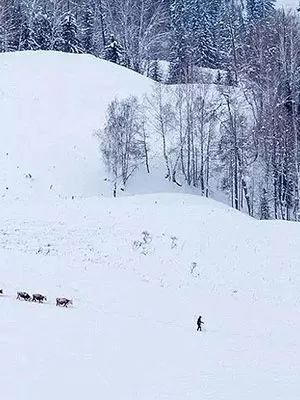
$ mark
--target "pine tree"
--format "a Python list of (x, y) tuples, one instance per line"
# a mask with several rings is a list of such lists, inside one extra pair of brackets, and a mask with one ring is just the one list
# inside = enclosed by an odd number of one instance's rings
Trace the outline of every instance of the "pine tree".
[(270, 218), (270, 210), (268, 201), (267, 196), (267, 190), (264, 188), (263, 188), (260, 199), (260, 219), (263, 220), (269, 220)]
[(219, 13), (217, 17), (217, 22), (214, 35), (217, 49), (216, 50), (216, 62), (219, 68), (231, 71), (232, 78), (235, 84), (238, 82), (238, 73), (240, 69), (239, 60), (239, 56), (242, 52), (241, 51), (242, 45), (245, 39), (246, 30), (245, 29), (245, 21), (243, 11), (239, 3), (237, 3), (232, 0), (221, 0)]
[(236, 83), (232, 73), (231, 69), (228, 69), (226, 73), (225, 82), (225, 84), (229, 86), (233, 86)]
[(217, 63), (216, 60), (216, 48), (214, 42), (214, 32), (217, 14), (215, 11), (217, 0), (191, 0), (190, 10), (187, 10), (191, 20), (189, 24), (190, 30), (189, 36), (192, 41), (192, 50), (194, 54), (193, 58), (196, 65), (203, 67), (215, 67)]
[(26, 20), (24, 20), (22, 24), (21, 38), (20, 39), (19, 50), (36, 50), (37, 46), (33, 36), (33, 31)]
[(230, 31), (230, 12), (228, 2), (227, 0), (221, 0), (219, 3), (219, 7), (217, 12), (215, 14), (215, 22), (213, 34), (215, 46), (216, 46), (216, 57), (217, 55), (216, 63), (219, 68), (225, 69), (230, 63), (231, 48)]
[(19, 49), (19, 42), (21, 31), (20, 32), (21, 25), (21, 21), (20, 17), (19, 8), (12, 4), (10, 0), (2, 0), (0, 3), (0, 52), (15, 51)]
[(216, 47), (214, 43), (214, 33), (218, 11), (218, 5), (220, 0), (173, 0), (171, 7), (172, 49), (171, 81), (175, 82), (194, 81), (196, 77), (195, 67), (217, 67), (217, 60)]
[(47, 50), (51, 49), (51, 42), (52, 28), (50, 20), (47, 14), (40, 11), (35, 15), (33, 23), (34, 36), (37, 48), (37, 49), (42, 50)]
[(271, 15), (275, 8), (275, 6), (276, 0), (247, 0), (246, 3), (247, 16), (248, 24), (252, 25), (259, 21), (259, 20), (264, 19)]
[(92, 54), (94, 51), (94, 40), (93, 36), (94, 32), (94, 20), (95, 10), (94, 10), (90, 1), (89, 0), (86, 4), (85, 2), (85, 8), (83, 12), (82, 29), (82, 44), (85, 52), (88, 53)]
[(162, 75), (160, 70), (160, 66), (159, 65), (158, 60), (154, 60), (156, 61), (151, 62), (150, 66), (149, 77), (158, 82), (161, 82), (162, 80)]
[(78, 31), (76, 20), (74, 16), (71, 12), (68, 12), (65, 16), (62, 23), (62, 30), (61, 35), (62, 43), (62, 51), (69, 53), (81, 53), (82, 51), (77, 35)]
[(122, 62), (123, 48), (117, 41), (114, 36), (115, 35), (111, 35), (110, 39), (110, 43), (106, 46), (105, 53), (105, 59), (114, 63), (121, 64)]
[(188, 51), (186, 33), (186, 4), (184, 4), (190, 0), (173, 0), (171, 4), (171, 18), (172, 40), (171, 58), (170, 75), (170, 82), (182, 82), (186, 81), (188, 72)]
[(218, 70), (217, 73), (215, 80), (215, 81), (214, 83), (218, 85), (221, 85), (222, 83), (222, 76), (220, 70)]
[(11, 24), (12, 30), (11, 35), (9, 39), (9, 44), (10, 50), (20, 50), (21, 44), (21, 38), (24, 20), (26, 20), (25, 17), (23, 19), (22, 11), (20, 5), (18, 1), (10, 2), (8, 0), (8, 13), (7, 17), (9, 20)]

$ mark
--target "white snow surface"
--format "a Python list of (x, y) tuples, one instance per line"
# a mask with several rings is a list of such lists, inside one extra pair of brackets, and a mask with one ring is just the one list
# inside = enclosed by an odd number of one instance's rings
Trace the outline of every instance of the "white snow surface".
[(278, 1), (276, 3), (277, 7), (282, 7), (286, 9), (290, 9), (294, 10), (298, 8), (299, 6), (299, 0), (276, 0)]
[[(0, 163), (2, 173), (0, 177), (0, 194), (15, 196), (49, 195), (49, 187), (54, 194), (80, 195), (87, 196), (101, 194), (102, 172), (99, 157), (98, 142), (93, 134), (103, 126), (106, 110), (110, 101), (117, 97), (127, 96), (131, 94), (140, 95), (149, 91), (153, 85), (152, 81), (122, 67), (88, 56), (76, 57), (70, 55), (55, 53), (27, 53), (1, 54), (0, 61), (1, 158)], [(29, 173), (33, 178), (26, 179)]]
[[(300, 259), (300, 224), (256, 221), (217, 202), (183, 193), (159, 193), (159, 185), (146, 195), (139, 194), (113, 199), (105, 191), (104, 176), (93, 132), (103, 124), (106, 106), (114, 96), (140, 95), (150, 90), (153, 82), (132, 72), (92, 57), (45, 53), (0, 54), (0, 287), (5, 293), (0, 298), (0, 385), (2, 397), (8, 400), (98, 399), (113, 400), (199, 400), (297, 400), (300, 392)], [(46, 294), (49, 302), (42, 304), (16, 301), (17, 290)], [(72, 298), (74, 305), (68, 309), (55, 307), (56, 296)], [(196, 332), (196, 320), (199, 314), (203, 315), (204, 332)]]

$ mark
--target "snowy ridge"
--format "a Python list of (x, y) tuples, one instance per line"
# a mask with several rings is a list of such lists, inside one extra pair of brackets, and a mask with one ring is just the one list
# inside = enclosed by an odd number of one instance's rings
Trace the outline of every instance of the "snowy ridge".
[[(242, 400), (297, 400), (299, 391), (300, 355), (299, 329), (300, 279), (299, 264), (300, 226), (294, 223), (257, 221), (214, 201), (182, 193), (157, 193), (116, 198), (106, 197), (104, 177), (93, 132), (102, 125), (107, 103), (117, 95), (141, 95), (151, 89), (152, 82), (132, 72), (87, 56), (80, 57), (47, 53), (0, 55), (0, 110), (1, 114), (0, 157), (0, 287), (5, 293), (0, 298), (0, 384), (3, 397), (10, 400), (120, 399), (125, 400)], [(44, 304), (18, 302), (15, 297), (18, 290), (45, 294), (50, 300)], [(58, 296), (72, 298), (75, 306), (68, 309), (56, 308), (54, 300)], [(196, 333), (196, 320), (199, 314), (203, 315), (204, 332)], [(22, 79), (21, 70), (31, 75), (27, 82)], [(153, 183), (152, 190), (157, 192), (160, 184)]]

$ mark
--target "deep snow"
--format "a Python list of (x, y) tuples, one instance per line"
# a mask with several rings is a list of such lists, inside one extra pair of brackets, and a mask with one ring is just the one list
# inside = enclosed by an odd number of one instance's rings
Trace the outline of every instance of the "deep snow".
[[(148, 400), (158, 399), (253, 400), (297, 400), (300, 392), (300, 312), (300, 270), (299, 266), (300, 226), (294, 223), (255, 221), (217, 202), (186, 194), (156, 193), (112, 199), (108, 197), (93, 131), (101, 127), (108, 102), (116, 95), (143, 94), (151, 89), (152, 82), (130, 71), (91, 57), (44, 53), (0, 54), (0, 288), (5, 289), (0, 301), (0, 395), (9, 400), (97, 399)], [(20, 302), (15, 299), (17, 289), (48, 295), (49, 302), (44, 305)], [(68, 309), (55, 308), (55, 296), (73, 297), (75, 307)], [(200, 312), (205, 323), (204, 333), (196, 333), (196, 319)]]

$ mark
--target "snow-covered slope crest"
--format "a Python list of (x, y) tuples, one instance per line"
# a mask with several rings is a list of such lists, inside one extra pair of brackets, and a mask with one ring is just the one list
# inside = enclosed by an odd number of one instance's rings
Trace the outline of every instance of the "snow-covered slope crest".
[(135, 95), (139, 96), (150, 91), (153, 84), (152, 81), (132, 71), (88, 55), (79, 56), (52, 52), (24, 52), (16, 53), (0, 54), (0, 171), (0, 196), (16, 197), (36, 194), (49, 196), (49, 194), (90, 196), (102, 193), (104, 172), (100, 165), (98, 143), (93, 133), (103, 126), (107, 105), (116, 97)]

